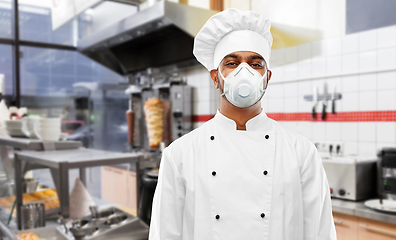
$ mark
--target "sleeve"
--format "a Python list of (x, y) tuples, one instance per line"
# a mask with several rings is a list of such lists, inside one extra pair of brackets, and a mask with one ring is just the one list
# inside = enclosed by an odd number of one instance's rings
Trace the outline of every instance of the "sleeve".
[(325, 172), (323, 168), (322, 161), (315, 147), (312, 144), (307, 158), (304, 164), (302, 174), (302, 182), (304, 217), (304, 240), (336, 240), (337, 238), (332, 213), (332, 208), (329, 187)]
[(151, 221), (150, 223), (149, 240), (182, 240), (182, 229), (185, 194), (185, 185), (183, 180), (180, 175), (180, 173), (175, 164), (170, 153), (170, 148), (165, 148), (161, 161), (158, 181), (153, 200)]

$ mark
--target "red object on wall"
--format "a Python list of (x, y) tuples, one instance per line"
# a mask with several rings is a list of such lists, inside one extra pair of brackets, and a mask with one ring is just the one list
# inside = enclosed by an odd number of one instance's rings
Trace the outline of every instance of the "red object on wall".
[[(334, 114), (330, 113), (327, 113), (325, 121), (321, 119), (321, 113), (317, 113), (315, 119), (312, 119), (310, 112), (300, 113), (266, 113), (268, 117), (277, 121), (301, 121), (324, 122), (396, 122), (396, 111), (361, 111), (359, 112), (339, 112)], [(193, 118), (193, 122), (205, 122), (211, 119), (215, 115), (194, 115)]]

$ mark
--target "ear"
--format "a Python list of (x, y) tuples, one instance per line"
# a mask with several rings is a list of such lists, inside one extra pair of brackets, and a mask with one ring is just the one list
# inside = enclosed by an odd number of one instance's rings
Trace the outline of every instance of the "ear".
[(216, 89), (217, 89), (219, 88), (217, 78), (217, 70), (214, 69), (210, 71), (211, 78), (213, 81)]
[(271, 70), (267, 70), (267, 85), (270, 80), (272, 76), (272, 71)]

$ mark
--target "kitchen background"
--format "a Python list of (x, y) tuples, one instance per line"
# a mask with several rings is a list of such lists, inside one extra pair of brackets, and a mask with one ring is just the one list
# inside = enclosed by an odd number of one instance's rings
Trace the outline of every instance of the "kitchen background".
[[(393, 150), (386, 152), (387, 157), (376, 157), (377, 151), (385, 147), (396, 147), (396, 13), (396, 2), (392, 0), (173, 0), (165, 1), (141, 0), (0, 0), (0, 83), (4, 80), (4, 92), (0, 84), (0, 97), (9, 106), (27, 107), (30, 115), (62, 119), (62, 132), (70, 134), (66, 139), (80, 141), (87, 148), (116, 152), (128, 155), (141, 154), (140, 164), (92, 167), (80, 171), (86, 174), (85, 188), (95, 200), (127, 207), (136, 215), (138, 210), (145, 209), (140, 218), (149, 224), (152, 197), (157, 179), (162, 146), (149, 147), (151, 140), (147, 133), (150, 126), (144, 107), (154, 96), (162, 101), (163, 110), (152, 108), (163, 115), (158, 118), (164, 125), (164, 134), (159, 134), (165, 145), (193, 129), (199, 127), (214, 116), (219, 107), (220, 93), (214, 87), (208, 71), (196, 61), (191, 53), (193, 38), (209, 16), (222, 9), (235, 8), (260, 12), (268, 16), (273, 24), (271, 29), (274, 39), (269, 65), (273, 74), (266, 93), (262, 100), (262, 105), (267, 115), (285, 127), (301, 134), (313, 142), (321, 152), (323, 164), (329, 183), (338, 239), (396, 239), (394, 209), (384, 209), (385, 205), (395, 207), (394, 190), (396, 171), (394, 166), (380, 166), (378, 159), (391, 165)], [(55, 188), (49, 169), (32, 170), (32, 176), (48, 187)], [(0, 202), (5, 202), (4, 185), (12, 185), (14, 178), (5, 184), (4, 174), (0, 163)], [(312, 102), (316, 91), (321, 98), (326, 91), (328, 96), (325, 119), (322, 118), (323, 101)], [(74, 4), (75, 9), (67, 19), (63, 14), (71, 9), (56, 8), (60, 2)], [(329, 146), (340, 146), (342, 158), (328, 157)], [(69, 170), (69, 191), (80, 174), (79, 169)], [(371, 198), (385, 195), (384, 204)], [(0, 159), (12, 159), (13, 154), (2, 154)], [(135, 118), (127, 124), (126, 113)], [(315, 105), (316, 114), (312, 117), (312, 110)], [(364, 205), (367, 199), (373, 206)], [(0, 139), (4, 129), (0, 127)], [(2, 153), (14, 151), (9, 148)], [(333, 96), (341, 97), (332, 101)], [(1, 144), (0, 151), (5, 149)]]

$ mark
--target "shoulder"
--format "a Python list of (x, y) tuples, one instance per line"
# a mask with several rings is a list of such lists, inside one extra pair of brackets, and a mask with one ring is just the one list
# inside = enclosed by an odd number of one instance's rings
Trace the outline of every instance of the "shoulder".
[(300, 161), (300, 165), (305, 164), (306, 160), (312, 158), (313, 155), (318, 155), (317, 150), (314, 144), (304, 136), (300, 134), (293, 130), (283, 126), (279, 123), (273, 120), (274, 127), (276, 130), (278, 140), (278, 144), (282, 144), (284, 146), (288, 146), (290, 150), (294, 152), (296, 156)]

